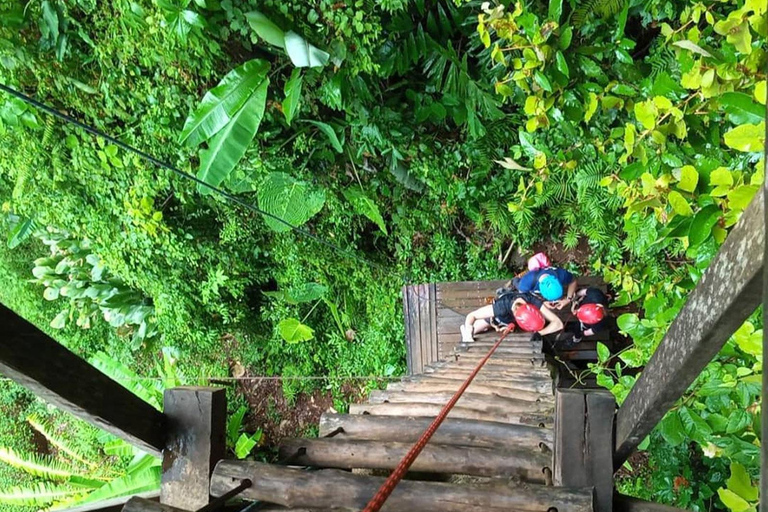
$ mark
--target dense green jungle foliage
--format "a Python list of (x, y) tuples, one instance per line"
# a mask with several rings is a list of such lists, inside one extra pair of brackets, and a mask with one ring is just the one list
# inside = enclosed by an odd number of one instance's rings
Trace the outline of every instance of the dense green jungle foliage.
[[(580, 250), (580, 270), (603, 275), (616, 291), (616, 305), (634, 308), (618, 320), (636, 344), (616, 356), (600, 350), (600, 361), (587, 370), (622, 401), (681, 306), (763, 180), (766, 86), (766, 6), (764, 0), (535, 0), (524, 3), (439, 0), (114, 0), (0, 0), (0, 80), (199, 178), (196, 184), (72, 126), (63, 124), (5, 94), (0, 94), (0, 211), (8, 243), (0, 247), (1, 300), (86, 358), (106, 357), (143, 376), (153, 376), (170, 350), (186, 380), (227, 375), (235, 364), (255, 374), (294, 376), (329, 375), (329, 382), (286, 380), (282, 389), (288, 398), (321, 384), (335, 391), (344, 377), (401, 375), (405, 366), (399, 289), (406, 282), (495, 278), (512, 274), (509, 255), (541, 245)], [(619, 483), (623, 492), (698, 510), (717, 508), (741, 512), (754, 509), (757, 492), (762, 325), (756, 315), (736, 335), (644, 445), (645, 454)], [(0, 444), (21, 452), (35, 451), (29, 414), (44, 415), (51, 424), (69, 422), (8, 383), (2, 383)], [(45, 475), (25, 476), (0, 465), (0, 503), (40, 507), (56, 504), (67, 496), (12, 501), (8, 487), (46, 485)], [(130, 469), (130, 461), (107, 451), (98, 435), (80, 426), (86, 449), (114, 459), (114, 472)], [(239, 418), (231, 440), (238, 455), (247, 456), (257, 440), (239, 435), (243, 412), (236, 402)], [(239, 206), (208, 187), (217, 186), (260, 212)], [(49, 452), (66, 459), (67, 451), (55, 448)]]

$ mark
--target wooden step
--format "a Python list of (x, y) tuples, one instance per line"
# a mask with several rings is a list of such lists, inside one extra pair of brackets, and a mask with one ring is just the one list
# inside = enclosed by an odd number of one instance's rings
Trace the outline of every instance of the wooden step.
[[(531, 377), (551, 380), (550, 371), (548, 367), (539, 365), (527, 364), (498, 364), (495, 362), (489, 362), (484, 365), (478, 374), (486, 374), (495, 373), (507, 375), (511, 377), (517, 375), (523, 377)], [(474, 371), (478, 364), (467, 361), (458, 361), (456, 362), (447, 362), (433, 365), (424, 369), (424, 374), (432, 374), (442, 370), (464, 372), (467, 376)]]
[[(543, 359), (536, 358), (536, 354), (529, 353), (530, 359), (524, 359), (522, 365), (519, 357), (523, 354), (515, 354), (495, 353), (487, 361), (486, 365), (501, 365), (511, 367), (528, 367), (528, 365), (535, 367), (542, 367)], [(482, 360), (486, 357), (486, 353), (463, 352), (452, 354), (446, 358), (446, 363), (468, 363), (469, 366), (475, 367)], [(531, 359), (534, 359), (533, 363)]]
[[(501, 408), (488, 407), (481, 410), (459, 406), (455, 406), (449, 414), (449, 418), (471, 419), (475, 420), (494, 421), (505, 423), (551, 427), (554, 421), (552, 414), (540, 413), (523, 413), (506, 411)], [(350, 414), (367, 414), (377, 416), (428, 416), (437, 417), (443, 405), (423, 403), (404, 404), (400, 403), (385, 403), (383, 404), (350, 404)]]
[[(502, 411), (506, 413), (529, 413), (550, 412), (554, 410), (554, 403), (534, 402), (510, 398), (473, 393), (467, 391), (458, 399), (457, 406), (479, 410), (491, 413)], [(448, 403), (456, 391), (432, 392), (408, 392), (381, 390), (373, 390), (369, 396), (369, 403), (373, 404), (390, 403), (423, 403), (441, 405)]]
[[(551, 380), (537, 377), (527, 377), (523, 375), (516, 375), (512, 377), (507, 374), (489, 372), (485, 373), (481, 372), (473, 381), (474, 382), (513, 389), (524, 389), (539, 393), (553, 393), (553, 385)], [(429, 380), (458, 382), (457, 389), (467, 377), (468, 373), (460, 371), (448, 370), (442, 370), (438, 372), (419, 376), (417, 382), (427, 381)]]
[[(433, 440), (427, 444), (411, 466), (411, 472), (458, 474), (489, 477), (517, 477), (529, 482), (545, 483), (545, 468), (551, 470), (552, 454), (537, 448), (533, 450), (517, 446), (512, 442), (505, 448), (474, 447), (436, 444)], [(280, 460), (287, 460), (289, 465), (295, 465), (343, 469), (394, 469), (414, 445), (407, 442), (397, 442), (367, 441), (332, 438), (328, 439), (289, 439), (282, 442), (279, 450)]]
[[(494, 353), (494, 357), (505, 354), (529, 354), (527, 353), (538, 354), (542, 352), (542, 346), (502, 346), (504, 345), (498, 347)], [(460, 345), (455, 346), (454, 353), (468, 353), (486, 355), (490, 350), (492, 346), (477, 346), (470, 344)]]
[[(554, 396), (550, 394), (539, 393), (525, 389), (517, 389), (483, 384), (483, 382), (473, 381), (467, 390), (467, 392), (497, 397), (509, 398), (534, 402), (554, 403)], [(461, 383), (450, 381), (437, 382), (436, 381), (405, 381), (388, 383), (387, 391), (415, 392), (454, 392), (460, 387)]]
[[(505, 447), (513, 440), (516, 446), (526, 447), (531, 450), (547, 448), (553, 449), (553, 430), (534, 426), (509, 424), (489, 421), (458, 419), (448, 417), (433, 435), (432, 442), (444, 445), (456, 445), (486, 447)], [(396, 417), (324, 413), (320, 418), (319, 433), (320, 437), (332, 436), (346, 439), (388, 441), (396, 441), (412, 443), (418, 440), (424, 431), (433, 421), (435, 417)]]
[[(320, 508), (363, 509), (384, 482), (384, 478), (353, 474), (343, 471), (330, 469), (310, 471), (249, 461), (233, 461), (223, 460), (216, 466), (211, 481), (211, 494), (216, 497), (222, 496), (244, 479), (250, 479), (253, 485), (241, 494), (242, 499), (262, 501), (289, 507)], [(447, 483), (416, 481), (405, 481), (399, 483), (381, 511), (436, 512), (498, 512), (503, 511), (540, 512), (555, 508), (559, 512), (592, 512), (592, 488), (575, 489), (550, 487), (527, 483), (515, 484), (507, 480), (503, 483), (458, 485)]]

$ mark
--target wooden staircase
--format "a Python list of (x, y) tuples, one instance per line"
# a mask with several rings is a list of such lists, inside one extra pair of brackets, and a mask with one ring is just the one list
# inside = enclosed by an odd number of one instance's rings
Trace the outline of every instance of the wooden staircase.
[[(486, 365), (415, 462), (405, 480), (399, 484), (382, 510), (423, 512), (480, 511), (568, 512), (611, 511), (610, 504), (598, 503), (612, 487), (612, 482), (597, 482), (603, 475), (591, 468), (597, 463), (607, 464), (609, 480), (613, 474), (610, 458), (601, 462), (581, 454), (576, 465), (557, 460), (556, 453), (572, 457), (589, 438), (584, 415), (577, 418), (555, 417), (572, 410), (568, 397), (555, 397), (552, 379), (541, 350), (541, 343), (530, 341), (530, 334), (511, 334)], [(406, 377), (370, 394), (368, 403), (351, 405), (349, 414), (326, 413), (321, 418), (319, 439), (285, 439), (280, 448), (281, 466), (247, 461), (221, 461), (211, 477), (211, 495), (221, 496), (247, 477), (254, 485), (243, 493), (242, 498), (264, 502), (264, 510), (361, 510), (446, 403), (490, 347), (489, 342), (479, 341), (458, 346), (450, 357), (425, 366), (423, 374)], [(568, 479), (571, 469), (583, 473), (578, 480)], [(609, 420), (606, 428), (596, 429), (602, 435), (613, 427)], [(602, 440), (610, 452), (611, 436)], [(594, 490), (598, 484), (606, 488), (596, 494)], [(575, 399), (584, 406), (584, 397)]]

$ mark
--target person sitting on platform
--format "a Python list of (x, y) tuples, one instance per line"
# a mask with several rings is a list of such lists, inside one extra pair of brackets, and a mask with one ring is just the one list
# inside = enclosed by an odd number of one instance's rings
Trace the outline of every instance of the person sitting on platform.
[(609, 298), (599, 289), (594, 287), (578, 290), (576, 301), (572, 304), (572, 311), (576, 316), (580, 323), (580, 333), (574, 338), (574, 342), (580, 341), (581, 338), (591, 336), (599, 332), (604, 331), (609, 329), (609, 312), (608, 308)]
[[(564, 269), (555, 267), (550, 267), (542, 269), (530, 271), (524, 274), (515, 284), (518, 290), (523, 293), (539, 293), (552, 309), (562, 309), (573, 301), (578, 287), (578, 283), (574, 275), (570, 272)], [(564, 291), (567, 286), (567, 291)]]
[(498, 331), (504, 330), (510, 325), (529, 332), (538, 332), (541, 336), (563, 330), (563, 324), (559, 317), (535, 295), (528, 293), (521, 293), (514, 291), (505, 291), (495, 298), (492, 304), (478, 309), (467, 315), (465, 322), (460, 328), (462, 335), (462, 342), (469, 343), (474, 341), (474, 335), (488, 330), (492, 327)]

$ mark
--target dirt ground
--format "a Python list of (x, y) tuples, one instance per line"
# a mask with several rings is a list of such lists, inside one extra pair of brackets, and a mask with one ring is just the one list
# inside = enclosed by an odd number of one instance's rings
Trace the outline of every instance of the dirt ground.
[[(237, 389), (246, 399), (250, 407), (246, 426), (249, 431), (261, 429), (263, 433), (262, 446), (275, 446), (284, 438), (305, 436), (319, 425), (320, 416), (327, 411), (333, 409), (333, 396), (331, 390), (317, 389), (310, 393), (299, 393), (291, 404), (287, 401), (283, 392), (281, 379), (260, 379), (247, 370), (245, 376), (251, 378), (239, 381)], [(349, 403), (360, 402), (365, 396), (359, 384), (346, 383), (342, 385), (341, 393), (344, 400)]]

